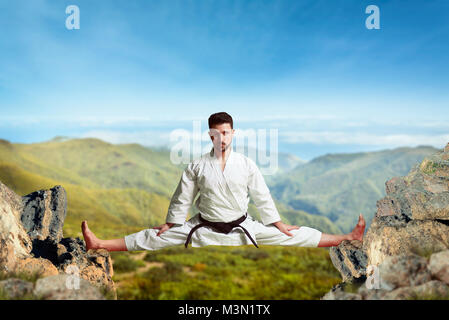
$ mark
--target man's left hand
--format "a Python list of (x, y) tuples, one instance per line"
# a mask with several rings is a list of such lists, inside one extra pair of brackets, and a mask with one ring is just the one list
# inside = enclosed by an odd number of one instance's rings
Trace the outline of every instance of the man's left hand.
[(286, 224), (281, 221), (280, 221), (273, 223), (279, 230), (289, 236), (293, 236), (293, 234), (288, 231), (292, 230), (301, 228), (300, 227), (295, 225), (290, 225)]

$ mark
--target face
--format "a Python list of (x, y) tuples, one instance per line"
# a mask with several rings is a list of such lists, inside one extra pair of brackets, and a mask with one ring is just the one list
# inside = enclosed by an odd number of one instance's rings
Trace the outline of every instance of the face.
[(222, 124), (216, 125), (211, 128), (210, 127), (209, 134), (214, 145), (215, 150), (219, 150), (223, 152), (231, 146), (232, 141), (235, 130), (230, 127), (232, 126), (228, 123), (224, 123)]

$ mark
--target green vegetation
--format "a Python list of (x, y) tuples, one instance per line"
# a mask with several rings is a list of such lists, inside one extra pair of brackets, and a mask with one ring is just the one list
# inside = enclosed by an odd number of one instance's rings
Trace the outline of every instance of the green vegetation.
[(376, 213), (376, 201), (385, 196), (385, 182), (393, 177), (406, 175), (414, 165), (418, 164), (426, 157), (437, 152), (436, 148), (424, 146), (413, 148), (400, 148), (375, 152), (370, 152), (347, 154), (329, 154), (316, 158), (309, 162), (301, 165), (288, 173), (277, 176), (269, 185), (273, 195), (278, 201), (296, 210), (302, 210), (315, 215), (328, 217), (334, 223), (344, 232), (349, 232), (354, 226), (360, 213), (363, 213), (368, 223)]
[(113, 260), (113, 266), (114, 272), (122, 273), (123, 272), (130, 272), (135, 271), (140, 267), (146, 266), (144, 262), (140, 260), (133, 259), (128, 255), (121, 254), (116, 252), (111, 252), (111, 257)]
[[(336, 284), (341, 281), (339, 273), (332, 265), (327, 250), (320, 248), (310, 248), (263, 246), (259, 249), (250, 246), (228, 247), (209, 246), (198, 248), (171, 247), (162, 250), (146, 252), (144, 260), (151, 267), (123, 278), (118, 271), (113, 279), (119, 287), (118, 294), (118, 299), (276, 299), (319, 299)], [(120, 253), (125, 256), (130, 253)]]

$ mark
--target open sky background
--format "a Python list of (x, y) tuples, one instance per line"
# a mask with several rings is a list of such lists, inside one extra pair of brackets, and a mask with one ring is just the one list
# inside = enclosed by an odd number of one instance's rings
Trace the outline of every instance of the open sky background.
[[(213, 112), (226, 111), (233, 116), (236, 129), (278, 129), (279, 151), (290, 152), (306, 160), (326, 153), (367, 151), (404, 146), (431, 145), (442, 149), (449, 139), (449, 1), (354, 0), (236, 1), (228, 0), (100, 1), (0, 0), (0, 138), (19, 143), (41, 142), (57, 136), (96, 137), (114, 143), (136, 142), (147, 146), (158, 146), (168, 144), (170, 132), (176, 129), (192, 130), (192, 120), (202, 120), (202, 131), (207, 131), (207, 119)], [(80, 30), (67, 30), (65, 7), (73, 4), (80, 8), (81, 26)], [(380, 30), (367, 30), (365, 9), (370, 3), (380, 7)]]

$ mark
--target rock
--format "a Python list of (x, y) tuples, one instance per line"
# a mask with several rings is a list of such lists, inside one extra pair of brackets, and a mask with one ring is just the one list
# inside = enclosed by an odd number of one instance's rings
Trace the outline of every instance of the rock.
[[(342, 273), (343, 281), (347, 282), (359, 275), (364, 275), (371, 284), (373, 280), (369, 270), (379, 270), (379, 282), (373, 290), (363, 285), (357, 293), (364, 299), (397, 299), (408, 298), (424, 294), (444, 295), (446, 288), (441, 284), (448, 283), (449, 239), (449, 143), (442, 151), (425, 158), (419, 165), (414, 166), (405, 177), (394, 177), (386, 182), (386, 196), (377, 201), (377, 212), (364, 236), (361, 248), (354, 248), (343, 242), (339, 247), (330, 249), (330, 255), (334, 265)], [(361, 263), (362, 257), (366, 255), (366, 263)], [(337, 298), (336, 293), (326, 296)], [(432, 278), (442, 281), (433, 283)], [(358, 256), (354, 257), (356, 251)]]
[(392, 216), (390, 217), (380, 217), (374, 218), (369, 229), (364, 237), (363, 246), (363, 250), (367, 256), (367, 265), (378, 265), (384, 261), (387, 257), (397, 255), (411, 253), (426, 254), (446, 250), (449, 246), (449, 226), (436, 220), (408, 220), (402, 216)]
[(426, 158), (422, 162), (419, 166), (419, 170), (420, 172), (428, 175), (432, 175), (443, 178), (448, 178), (449, 176), (449, 161), (441, 156), (441, 154), (437, 154)]
[(449, 179), (443, 178), (432, 175), (428, 175), (418, 171), (412, 171), (405, 179), (393, 178), (386, 183), (387, 196), (377, 202), (377, 211), (376, 216), (404, 215), (412, 219), (418, 220), (437, 219), (449, 219)]
[(43, 278), (36, 281), (34, 292), (33, 293), (38, 297), (47, 300), (106, 300), (99, 290), (99, 289), (92, 285), (87, 281), (81, 278), (71, 275), (61, 274)]
[(86, 254), (84, 242), (78, 238), (65, 238), (60, 241), (67, 251), (58, 256), (58, 267), (62, 273), (75, 268), (80, 271), (80, 276), (94, 284), (105, 288), (111, 292), (113, 296), (116, 296), (116, 291), (114, 283), (112, 279), (113, 271), (112, 261), (108, 251), (104, 249), (89, 250)]
[(15, 299), (20, 298), (26, 295), (30, 295), (32, 294), (34, 285), (30, 282), (15, 278), (10, 278), (0, 282), (0, 290), (1, 290), (7, 294), (10, 299)]
[(22, 198), (23, 206), (23, 210), (21, 216), (21, 222), (32, 240), (36, 239), (41, 240), (50, 239), (59, 242), (63, 236), (62, 229), (66, 215), (67, 207), (67, 197), (65, 189), (61, 186), (56, 186), (49, 190), (40, 190), (27, 195)]
[(382, 297), (383, 300), (403, 300), (416, 299), (420, 300), (425, 299), (439, 299), (443, 298), (448, 299), (449, 297), (449, 287), (442, 282), (437, 280), (433, 280), (420, 285), (412, 287), (413, 286), (399, 288), (384, 295)]
[(393, 290), (399, 287), (414, 286), (422, 284), (431, 280), (431, 276), (430, 272), (427, 268), (427, 259), (413, 254), (402, 255), (387, 257), (379, 267), (380, 285), (381, 289)]
[(22, 197), (21, 197), (14, 192), (1, 182), (0, 183), (0, 198), (10, 206), (14, 215), (18, 221), (20, 221), (21, 215), (22, 209), (23, 211)]
[(18, 260), (16, 266), (15, 273), (23, 273), (29, 275), (36, 275), (40, 277), (44, 277), (59, 274), (59, 270), (48, 260), (43, 258), (38, 258), (31, 257), (27, 258)]
[(361, 300), (362, 298), (360, 294), (350, 292), (346, 292), (345, 289), (346, 283), (342, 283), (344, 284), (339, 284), (335, 286), (327, 293), (320, 299), (323, 300)]
[[(84, 241), (78, 238), (63, 238), (63, 226), (67, 208), (67, 199), (65, 189), (61, 186), (57, 186), (49, 190), (39, 190), (23, 197), (19, 196), (0, 182), (0, 271), (12, 274), (35, 274), (41, 277), (57, 275), (75, 274), (94, 285), (108, 290), (116, 299), (116, 289), (112, 279), (113, 273), (112, 261), (109, 254), (105, 249), (86, 252)], [(61, 297), (66, 295), (61, 293)]]
[(358, 293), (364, 301), (365, 300), (378, 300), (382, 299), (382, 297), (390, 291), (385, 289), (376, 289), (372, 288), (370, 289), (363, 285), (363, 286), (359, 288)]
[(12, 272), (15, 268), (16, 261), (21, 258), (30, 257), (31, 246), (31, 242), (25, 230), (21, 224), (19, 218), (21, 205), (16, 194), (2, 183), (0, 181), (0, 272)]
[(431, 273), (433, 277), (444, 282), (445, 283), (449, 285), (449, 250), (445, 250), (431, 255), (429, 263), (429, 268)]
[(344, 282), (352, 282), (356, 278), (360, 278), (365, 276), (365, 271), (366, 267), (367, 259), (366, 255), (362, 249), (362, 242), (357, 240), (352, 241), (342, 241), (338, 247), (331, 247), (329, 252), (331, 260), (333, 264), (340, 273)]

